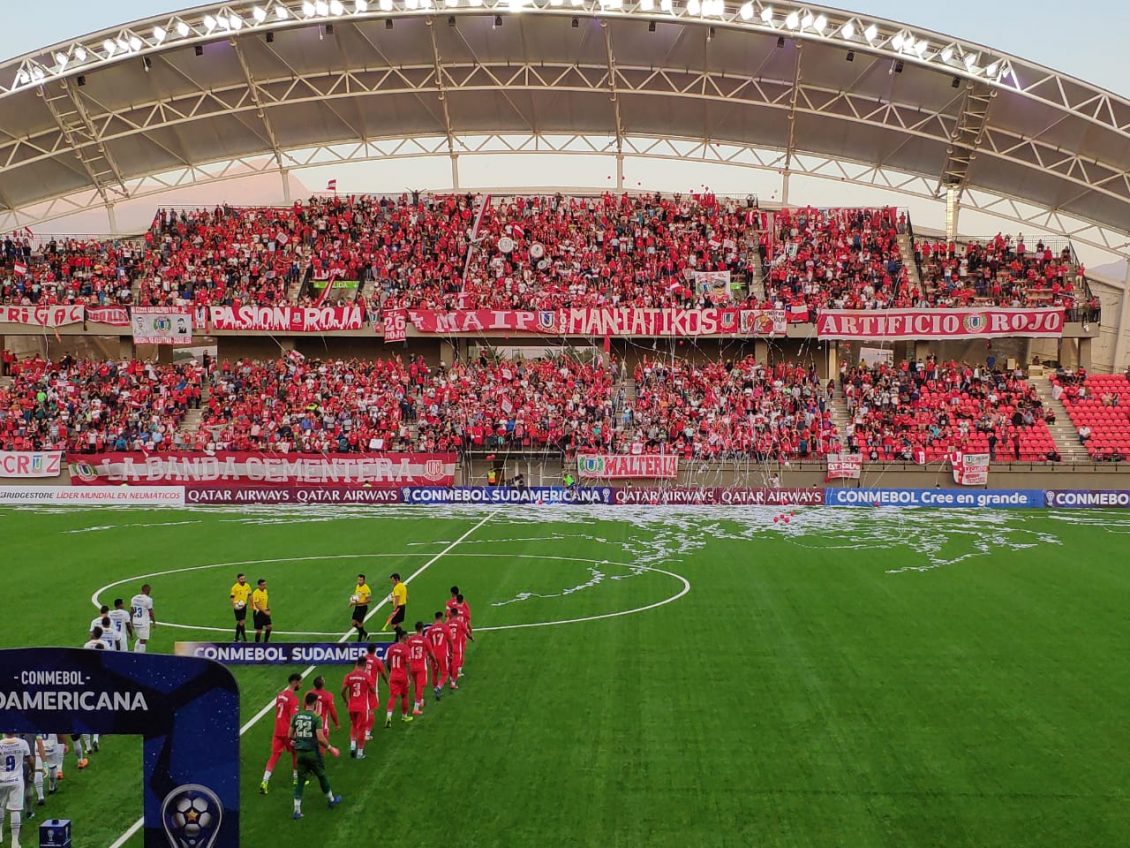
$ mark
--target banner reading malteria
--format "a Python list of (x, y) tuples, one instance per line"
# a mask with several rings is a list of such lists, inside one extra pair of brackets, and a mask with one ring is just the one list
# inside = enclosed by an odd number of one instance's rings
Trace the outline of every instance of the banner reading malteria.
[(583, 478), (610, 479), (674, 479), (678, 473), (678, 457), (674, 455), (579, 455), (577, 459), (578, 475)]
[(225, 483), (251, 483), (282, 486), (359, 484), (372, 486), (453, 485), (457, 458), (455, 453), (418, 454), (410, 453), (354, 454), (272, 454), (253, 452), (219, 452), (212, 454), (193, 452), (174, 452), (147, 455), (141, 452), (70, 455), (72, 485), (95, 485), (113, 483), (161, 485)]
[(840, 340), (899, 340), (985, 338), (1000, 337), (1059, 338), (1063, 334), (1065, 317), (1063, 308), (955, 308), (949, 309), (831, 310), (821, 310), (817, 318), (817, 334), (819, 339)]
[(187, 308), (165, 307), (132, 307), (131, 312), (131, 325), (134, 344), (179, 345), (191, 344), (193, 324), (191, 311)]

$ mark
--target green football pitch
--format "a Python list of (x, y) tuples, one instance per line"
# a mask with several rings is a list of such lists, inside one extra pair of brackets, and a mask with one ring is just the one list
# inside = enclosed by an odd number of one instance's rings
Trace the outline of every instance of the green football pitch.
[[(199, 510), (4, 510), (4, 646), (79, 645), (93, 613), (92, 599), (128, 598), (150, 581), (159, 622), (150, 649), (169, 652), (176, 640), (225, 641), (231, 636), (228, 591), (237, 571), (269, 580), (277, 641), (336, 641), (346, 633), (350, 587), (361, 570), (381, 594), (393, 569), (410, 576), (409, 621), (431, 616), (457, 582), (471, 603), (477, 632), (460, 691), (428, 705), (421, 720), (376, 731), (367, 761), (330, 760), (328, 775), (345, 804), (331, 812), (310, 789), (303, 821), (291, 821), (289, 763), (283, 759), (266, 798), (257, 794), (273, 724), (263, 709), (294, 668), (236, 668), (242, 695), (242, 841), (249, 848), (386, 844), (472, 846), (1002, 846), (1114, 846), (1130, 844), (1130, 748), (1125, 744), (1130, 685), (1130, 515), (1098, 512), (855, 510), (548, 508), (519, 510), (394, 508)], [(110, 737), (81, 773), (69, 754), (63, 787), (39, 814), (73, 819), (76, 845), (110, 848), (140, 816), (140, 742)], [(346, 669), (318, 668), (336, 693)]]

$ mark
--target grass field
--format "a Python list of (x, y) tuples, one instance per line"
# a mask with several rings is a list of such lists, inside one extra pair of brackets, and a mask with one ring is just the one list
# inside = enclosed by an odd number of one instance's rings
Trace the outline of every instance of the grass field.
[[(151, 648), (170, 652), (174, 640), (226, 640), (231, 617), (226, 595), (237, 570), (270, 580), (275, 628), (321, 634), (297, 638), (333, 642), (348, 626), (346, 599), (359, 569), (383, 592), (390, 570), (410, 573), (409, 621), (440, 608), (452, 582), (464, 587), (478, 628), (462, 688), (411, 725), (378, 731), (367, 762), (332, 761), (329, 777), (346, 802), (333, 812), (311, 797), (303, 822), (290, 821), (289, 766), (282, 762), (268, 797), (256, 793), (272, 733), (269, 715), (243, 735), (243, 845), (276, 848), (381, 844), (472, 846), (1055, 846), (1130, 845), (1130, 749), (1124, 744), (1130, 673), (1124, 654), (1130, 639), (1130, 517), (1111, 513), (951, 512), (807, 509), (776, 523), (779, 509), (624, 509), (515, 510), (392, 508), (324, 511), (2, 510), (0, 520), (6, 545), (3, 645), (81, 644), (95, 594), (130, 597), (148, 574), (160, 622)], [(69, 766), (63, 788), (41, 811), (75, 820), (76, 846), (110, 847), (140, 814), (140, 744), (109, 738), (84, 773)], [(245, 723), (274, 696), (289, 668), (237, 669)], [(320, 669), (336, 692), (345, 668)]]

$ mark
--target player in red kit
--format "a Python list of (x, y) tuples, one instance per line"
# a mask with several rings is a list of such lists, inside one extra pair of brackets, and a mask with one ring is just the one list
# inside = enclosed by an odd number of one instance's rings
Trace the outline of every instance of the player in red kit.
[(448, 612), (448, 617), (447, 625), (452, 647), (450, 658), (449, 673), (451, 688), (458, 689), (456, 681), (459, 676), (463, 663), (466, 644), (468, 637), (472, 639), (458, 607), (449, 607)]
[(376, 645), (370, 644), (367, 648), (364, 657), (367, 673), (370, 681), (369, 700), (369, 722), (365, 732), (365, 739), (369, 741), (372, 737), (372, 728), (375, 721), (375, 716), (379, 710), (380, 701), (378, 685), (378, 679), (383, 678), (388, 683), (388, 676), (386, 667), (376, 653), (377, 651)]
[(364, 759), (365, 734), (370, 724), (370, 702), (372, 685), (364, 656), (357, 658), (354, 668), (343, 679), (342, 698), (347, 704), (350, 726), (350, 757), (357, 759)]
[(409, 671), (412, 679), (414, 696), (413, 715), (418, 716), (422, 714), (424, 703), (424, 694), (427, 684), (427, 675), (428, 645), (423, 633), (424, 625), (422, 621), (417, 621), (415, 625), (415, 632), (406, 639), (409, 655)]
[(295, 673), (288, 676), (288, 686), (276, 695), (275, 708), (275, 723), (271, 754), (268, 760), (260, 787), (260, 793), (264, 795), (268, 794), (271, 774), (279, 758), (284, 751), (289, 751), (292, 757), (293, 779), (297, 781), (297, 758), (292, 741), (289, 736), (291, 718), (297, 713), (299, 706), (297, 696), (297, 691), (301, 684), (301, 675)]
[(331, 718), (335, 729), (340, 729), (340, 726), (333, 693), (325, 689), (325, 680), (321, 675), (314, 679), (314, 687), (310, 692), (314, 693), (318, 700), (314, 707), (314, 713), (322, 718), (324, 734), (329, 738)]
[(442, 688), (447, 679), (447, 674), (450, 663), (449, 655), (450, 651), (450, 638), (448, 629), (445, 624), (443, 612), (435, 612), (433, 625), (426, 630), (424, 635), (429, 651), (429, 658), (433, 673), (432, 680), (434, 693), (437, 701), (441, 698)]
[(387, 703), (385, 728), (391, 727), (393, 711), (396, 700), (400, 698), (401, 703), (402, 721), (409, 722), (413, 720), (408, 711), (408, 696), (409, 682), (408, 677), (409, 651), (405, 641), (406, 633), (398, 627), (395, 632), (396, 642), (387, 649), (385, 657), (389, 671), (389, 685), (390, 695)]

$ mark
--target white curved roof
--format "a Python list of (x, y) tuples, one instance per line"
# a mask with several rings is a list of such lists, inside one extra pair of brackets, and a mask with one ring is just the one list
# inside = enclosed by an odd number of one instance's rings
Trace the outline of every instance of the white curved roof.
[(459, 153), (483, 137), (513, 134), (528, 138), (598, 137), (602, 153), (682, 140), (703, 150), (777, 150), (776, 168), (795, 170), (804, 155), (877, 166), (927, 179), (939, 195), (950, 184), (1073, 217), (1107, 233), (1101, 240), (1125, 251), (1130, 219), (1130, 100), (993, 49), (893, 22), (817, 6), (691, 0), (484, 0), (350, 0), (262, 0), (205, 7), (130, 24), (35, 52), (0, 66), (0, 213), (71, 197), (69, 211), (136, 196), (143, 178), (181, 171), (196, 181), (217, 178), (210, 165), (268, 153), (280, 169), (301, 164), (294, 151), (340, 143), (357, 145), (358, 157), (388, 155), (386, 140), (408, 138), (438, 152)]

